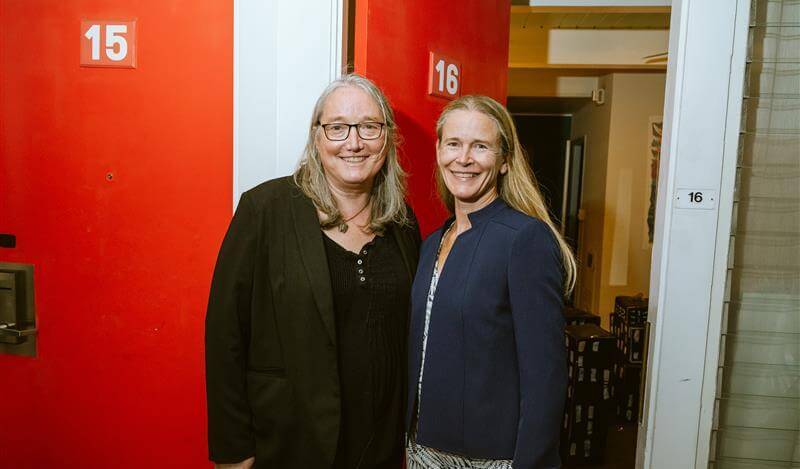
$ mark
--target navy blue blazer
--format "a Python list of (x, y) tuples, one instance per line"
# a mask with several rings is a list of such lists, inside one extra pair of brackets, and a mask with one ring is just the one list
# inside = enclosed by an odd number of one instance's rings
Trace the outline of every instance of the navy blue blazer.
[[(431, 313), (417, 427), (417, 442), (426, 446), (475, 458), (513, 459), (514, 469), (560, 468), (558, 449), (567, 378), (562, 294), (563, 276), (560, 252), (556, 240), (545, 223), (515, 210), (498, 198), (489, 205), (468, 215), (472, 228), (458, 236), (441, 273)], [(440, 240), (451, 219), (424, 241), (412, 291), (412, 311), (409, 348), (409, 380), (406, 428), (410, 427), (416, 404), (427, 296)]]

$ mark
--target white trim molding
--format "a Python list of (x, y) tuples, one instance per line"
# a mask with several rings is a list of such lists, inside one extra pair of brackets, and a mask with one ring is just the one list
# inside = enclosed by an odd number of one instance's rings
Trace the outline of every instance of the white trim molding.
[(717, 226), (717, 245), (714, 261), (705, 369), (704, 374), (699, 421), (698, 442), (695, 463), (695, 469), (704, 469), (708, 467), (718, 381), (717, 380), (720, 355), (720, 339), (727, 279), (736, 175), (740, 141), (741, 113), (743, 102), (746, 58), (749, 28), (750, 0), (737, 0), (732, 53), (730, 79), (728, 85), (728, 111), (726, 116), (721, 179), (721, 190), (719, 196), (719, 220)]
[(320, 93), (342, 70), (344, 0), (314, 0), (306, 2), (287, 0), (234, 0), (234, 35), (233, 198), (235, 207), (242, 192), (264, 181), (292, 173), (305, 144), (312, 109)]
[[(724, 262), (727, 257), (733, 189), (732, 165), (736, 159), (744, 61), (743, 35), (747, 34), (747, 0), (675, 0), (672, 4), (672, 13), (664, 113), (664, 130), (656, 215), (656, 227), (651, 275), (649, 361), (637, 452), (637, 468), (662, 469), (708, 467), (708, 439), (713, 413), (716, 363), (723, 289), (725, 285)], [(694, 208), (676, 202), (677, 194), (698, 189), (718, 194), (712, 207)]]

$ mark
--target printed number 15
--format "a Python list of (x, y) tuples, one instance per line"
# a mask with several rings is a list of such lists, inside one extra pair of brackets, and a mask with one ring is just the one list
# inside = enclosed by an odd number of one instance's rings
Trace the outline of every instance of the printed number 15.
[[(128, 53), (128, 44), (126, 38), (120, 34), (125, 34), (128, 30), (127, 25), (115, 25), (111, 24), (105, 26), (105, 53), (108, 59), (112, 61), (120, 61), (124, 60)], [(91, 41), (91, 58), (96, 61), (100, 59), (100, 38), (101, 32), (100, 25), (95, 24), (88, 29), (84, 36)]]

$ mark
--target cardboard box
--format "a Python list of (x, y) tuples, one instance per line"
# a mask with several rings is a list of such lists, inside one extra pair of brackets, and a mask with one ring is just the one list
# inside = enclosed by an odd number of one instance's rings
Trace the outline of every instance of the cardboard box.
[(647, 321), (648, 307), (648, 299), (640, 296), (617, 296), (615, 300), (615, 311), (623, 323), (627, 323), (629, 326), (640, 327)]
[(611, 317), (612, 334), (618, 339), (616, 343), (620, 356), (620, 360), (633, 364), (642, 364), (646, 346), (645, 325), (647, 318), (647, 300), (642, 298), (618, 296), (615, 310)]
[(611, 388), (614, 381), (614, 367), (617, 350), (614, 335), (594, 324), (566, 326), (565, 341), (568, 357), (568, 378), (567, 397), (561, 434), (561, 450), (562, 462), (566, 464), (597, 464), (603, 462), (609, 423), (613, 413), (615, 403), (612, 399)]
[(640, 387), (642, 367), (638, 365), (618, 364), (614, 368), (614, 377), (611, 389), (616, 417), (621, 421), (632, 422), (638, 420), (640, 393)]
[(562, 463), (567, 464), (601, 464), (604, 460), (606, 443), (609, 425), (609, 409), (605, 403), (596, 404), (579, 402), (568, 402), (562, 426), (560, 448)]
[(586, 311), (567, 306), (568, 307), (564, 307), (563, 313), (565, 318), (566, 325), (576, 325), (593, 324), (600, 326), (601, 322), (601, 318), (598, 316)]

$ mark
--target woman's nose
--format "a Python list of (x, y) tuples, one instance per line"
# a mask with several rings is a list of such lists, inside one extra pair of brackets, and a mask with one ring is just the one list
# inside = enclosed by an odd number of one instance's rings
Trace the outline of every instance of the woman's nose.
[(363, 141), (358, 134), (356, 127), (351, 127), (350, 132), (348, 136), (345, 141), (345, 148), (349, 150), (360, 150), (364, 145)]
[(459, 164), (464, 166), (468, 165), (473, 161), (470, 154), (470, 150), (468, 148), (460, 149), (455, 161)]

